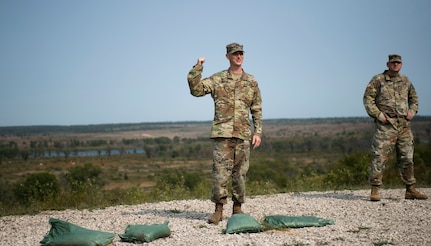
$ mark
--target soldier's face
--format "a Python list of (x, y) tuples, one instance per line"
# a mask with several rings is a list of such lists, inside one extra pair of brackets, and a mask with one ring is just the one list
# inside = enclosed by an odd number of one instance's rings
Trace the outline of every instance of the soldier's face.
[(227, 54), (227, 58), (229, 59), (230, 63), (235, 65), (240, 66), (242, 64), (244, 57), (244, 53), (240, 51), (239, 51), (237, 52), (236, 52), (232, 54)]
[(388, 61), (387, 66), (389, 70), (394, 72), (398, 72), (400, 71), (402, 67), (402, 63), (400, 62), (389, 62)]

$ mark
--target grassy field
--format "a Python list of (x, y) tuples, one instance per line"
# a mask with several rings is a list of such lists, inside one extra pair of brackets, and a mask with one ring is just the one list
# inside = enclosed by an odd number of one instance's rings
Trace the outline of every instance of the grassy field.
[[(40, 156), (23, 158), (19, 156), (9, 158), (2, 156), (0, 164), (0, 214), (6, 214), (28, 212), (24, 206), (20, 211), (13, 212), (13, 208), (20, 204), (19, 199), (13, 203), (5, 202), (4, 199), (14, 200), (13, 190), (32, 174), (47, 173), (54, 175), (59, 182), (61, 195), (72, 201), (66, 204), (59, 200), (50, 203), (58, 203), (57, 208), (96, 206), (104, 206), (120, 203), (137, 203), (143, 200), (176, 199), (180, 196), (168, 195), (173, 192), (183, 197), (200, 198), (208, 198), (210, 187), (212, 152), (212, 143), (208, 138), (212, 122), (173, 122), (168, 123), (117, 124), (94, 126), (44, 127), (0, 127), (0, 142), (4, 151), (10, 146), (27, 153), (50, 151), (59, 153), (65, 151), (68, 156), (54, 157), (46, 157)], [(330, 118), (326, 119), (281, 119), (264, 121), (264, 133), (262, 147), (252, 151), (248, 179), (249, 195), (258, 194), (307, 190), (319, 190), (341, 188), (367, 187), (366, 176), (366, 168), (369, 164), (369, 147), (373, 132), (373, 122), (367, 118)], [(411, 123), (418, 147), (417, 164), (422, 180), (421, 185), (429, 186), (431, 164), (427, 155), (431, 155), (431, 117), (420, 117)], [(76, 196), (70, 189), (70, 182), (67, 178), (70, 173), (85, 170), (90, 167), (97, 170), (97, 183), (90, 183), (85, 195)], [(113, 149), (145, 148), (145, 154), (124, 153), (120, 154), (89, 156), (73, 156), (75, 150), (99, 150), (108, 148)], [(395, 167), (389, 167), (388, 178), (395, 176), (388, 185), (400, 186)], [(95, 195), (93, 188), (101, 199), (109, 197), (110, 201), (99, 205), (94, 197), (89, 202), (85, 196)], [(46, 209), (43, 201), (38, 209)], [(94, 142), (103, 143), (96, 146), (90, 145)], [(390, 166), (394, 166), (394, 160), (390, 160)], [(352, 175), (346, 178), (346, 174)]]
[[(103, 169), (104, 180), (106, 181), (105, 189), (134, 186), (147, 187), (154, 185), (154, 176), (165, 169), (180, 168), (190, 171), (201, 171), (209, 174), (211, 170), (211, 157), (207, 155), (199, 160), (175, 158), (149, 158), (141, 154), (124, 154), (122, 155), (100, 156), (40, 157), (31, 158), (24, 160), (19, 158), (9, 159), (3, 159), (0, 168), (0, 178), (9, 182), (15, 182), (27, 174), (46, 171), (59, 175), (66, 172), (71, 166), (89, 163), (99, 166)], [(335, 119), (270, 120), (264, 121), (264, 131), (263, 144), (278, 140), (287, 142), (300, 141), (315, 136), (322, 138), (334, 139), (338, 136), (361, 136), (369, 145), (373, 131), (373, 122), (367, 118), (333, 118)], [(181, 139), (188, 138), (208, 138), (211, 126), (211, 122), (185, 122), (183, 123), (164, 123), (163, 127), (139, 130), (123, 130), (118, 125), (116, 131), (106, 132), (86, 132), (56, 133), (46, 132), (42, 134), (26, 135), (22, 136), (1, 134), (0, 142), (4, 144), (12, 141), (17, 143), (20, 148), (28, 147), (29, 143), (33, 141), (64, 141), (77, 138), (81, 141), (87, 141), (101, 139), (116, 143), (120, 143), (124, 139), (138, 139), (167, 137), (171, 139), (177, 137)], [(325, 165), (341, 158), (344, 153), (335, 150), (330, 153), (318, 151), (296, 151), (284, 156), (286, 162), (295, 165), (303, 165), (308, 164)], [(416, 138), (426, 143), (431, 141), (431, 116), (413, 123), (413, 128)], [(203, 143), (209, 146), (211, 142)], [(127, 181), (123, 178), (127, 176)]]

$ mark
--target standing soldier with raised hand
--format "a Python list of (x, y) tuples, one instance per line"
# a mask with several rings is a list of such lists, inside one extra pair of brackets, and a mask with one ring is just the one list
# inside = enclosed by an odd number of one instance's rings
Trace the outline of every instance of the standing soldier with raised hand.
[(380, 201), (380, 195), (378, 189), (382, 182), (383, 172), (386, 164), (395, 147), (397, 157), (397, 166), (402, 180), (406, 185), (405, 199), (427, 199), (428, 197), (424, 194), (419, 193), (414, 187), (416, 180), (414, 177), (414, 164), (413, 160), (414, 148), (414, 142), (410, 122), (416, 114), (418, 110), (418, 98), (414, 87), (410, 80), (404, 75), (399, 73), (402, 67), (402, 60), (400, 55), (394, 54), (390, 54), (389, 59), (386, 65), (388, 69), (382, 73), (374, 76), (366, 88), (363, 98), (363, 103), (369, 116), (375, 119), (375, 124), (376, 128), (371, 147), (372, 153), (372, 162), (370, 168), (370, 172), (369, 181), (372, 187), (370, 198), (371, 201)]
[[(217, 224), (223, 219), (223, 205), (227, 203), (228, 192), (227, 187), (230, 178), (232, 178), (232, 186), (233, 214), (238, 214), (243, 213), (241, 206), (245, 199), (245, 189), (246, 175), (249, 169), (250, 141), (254, 148), (258, 148), (261, 142), (262, 128), (262, 101), (258, 83), (255, 77), (245, 72), (242, 67), (244, 56), (243, 46), (237, 43), (231, 43), (226, 46), (226, 57), (229, 61), (230, 65), (228, 69), (218, 72), (207, 78), (201, 79), (205, 58), (199, 57), (197, 63), (188, 74), (188, 81), (191, 94), (197, 97), (203, 96), (210, 93), (214, 102), (214, 118), (212, 124), (211, 137), (214, 141), (212, 172), (213, 184), (211, 192), (211, 201), (215, 203), (215, 212), (208, 220), (209, 223)], [(252, 116), (253, 130), (251, 128), (250, 117), (250, 112)]]

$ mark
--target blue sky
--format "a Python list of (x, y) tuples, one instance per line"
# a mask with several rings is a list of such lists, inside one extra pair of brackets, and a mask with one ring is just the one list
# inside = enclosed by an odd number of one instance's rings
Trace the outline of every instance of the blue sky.
[(224, 48), (230, 42), (243, 43), (245, 51), (244, 70), (257, 77), (263, 98), (263, 115), (265, 119), (367, 116), (362, 104), (363, 93), (372, 76), (385, 70), (388, 53), (400, 53), (404, 62), (402, 71), (413, 83), (419, 95), (419, 115), (431, 115), (431, 82), (427, 73), (431, 63), (431, 1), (371, 0), (354, 1), (336, 0), (315, 0), (293, 1), (283, 0), (197, 1), (193, 0), (175, 1), (160, 0), (120, 1), (106, 0), (94, 1), (65, 1), (43, 0), (38, 1), (4, 0), (0, 2), (0, 28), (1, 34), (0, 57), (0, 126), (37, 125), (85, 125), (90, 124), (183, 121), (210, 121), (213, 116), (213, 103), (210, 96), (197, 98), (190, 95), (186, 79), (188, 72), (200, 56), (205, 56), (204, 77), (229, 67)]

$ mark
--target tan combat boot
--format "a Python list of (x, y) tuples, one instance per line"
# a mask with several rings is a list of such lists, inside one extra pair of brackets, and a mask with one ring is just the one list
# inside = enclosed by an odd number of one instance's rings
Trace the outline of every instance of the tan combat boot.
[(379, 186), (377, 186), (373, 185), (371, 190), (370, 201), (380, 201), (381, 198), (380, 197), (379, 190), (378, 192)]
[(233, 210), (232, 214), (243, 214), (243, 211), (241, 209), (241, 203), (235, 202), (234, 202), (233, 206)]
[(215, 209), (215, 213), (208, 219), (208, 223), (217, 225), (221, 220), (222, 222), (223, 214), (223, 204), (221, 203), (216, 203)]
[(419, 193), (414, 187), (413, 185), (406, 185), (406, 188), (405, 199), (413, 199), (424, 200), (428, 199), (428, 196), (424, 194)]

